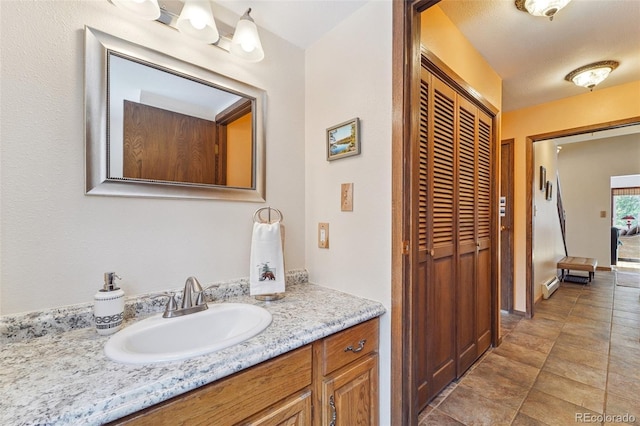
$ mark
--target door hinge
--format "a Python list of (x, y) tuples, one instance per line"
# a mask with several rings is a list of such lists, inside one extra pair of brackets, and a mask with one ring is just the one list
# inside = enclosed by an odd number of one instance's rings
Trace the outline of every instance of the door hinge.
[(409, 255), (410, 251), (410, 245), (409, 241), (406, 240), (402, 242), (402, 254), (405, 255)]

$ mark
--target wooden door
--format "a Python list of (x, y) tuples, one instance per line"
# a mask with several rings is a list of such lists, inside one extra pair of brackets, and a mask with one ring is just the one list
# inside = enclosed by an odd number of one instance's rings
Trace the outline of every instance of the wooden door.
[(456, 296), (457, 304), (456, 309), (457, 367), (456, 376), (460, 377), (474, 362), (478, 354), (477, 341), (476, 317), (477, 305), (477, 266), (478, 254), (477, 247), (479, 188), (478, 183), (478, 115), (477, 107), (465, 99), (461, 97), (458, 101), (458, 138), (457, 155), (458, 159), (457, 200), (456, 206), (458, 223), (457, 242), (458, 247), (457, 264)]
[(477, 186), (478, 190), (477, 209), (477, 280), (476, 303), (476, 328), (478, 357), (488, 349), (492, 341), (492, 309), (494, 305), (492, 301), (493, 294), (492, 289), (492, 208), (496, 201), (492, 198), (493, 190), (492, 168), (493, 150), (493, 133), (491, 117), (479, 110), (478, 131), (478, 175)]
[(123, 159), (123, 178), (165, 181), (199, 184), (217, 184), (215, 166), (216, 123), (215, 122), (124, 100)]
[(417, 318), (417, 344), (416, 351), (419, 358), (417, 376), (418, 405), (423, 406), (434, 396), (456, 377), (455, 300), (455, 232), (454, 209), (455, 166), (456, 94), (452, 88), (423, 70), (421, 78), (421, 119), (419, 191), (418, 198), (420, 222), (419, 226)]
[(416, 297), (414, 301), (417, 405), (419, 410), (453, 380), (463, 374), (491, 344), (492, 332), (492, 247), (491, 242), (493, 193), (492, 178), (492, 118), (475, 105), (460, 95), (450, 86), (423, 68), (421, 76), (420, 138), (417, 142), (418, 166), (417, 240), (418, 244)]
[(501, 309), (512, 313), (514, 309), (513, 290), (513, 276), (514, 272), (513, 253), (513, 226), (514, 170), (514, 154), (513, 149), (514, 139), (501, 142), (501, 162), (500, 191), (501, 196), (506, 198), (506, 203), (504, 215), (501, 219), (500, 235), (501, 240), (500, 253), (501, 269), (500, 282)]
[(470, 102), (459, 96), (458, 101), (457, 162), (456, 209), (455, 213), (458, 220), (457, 245), (456, 297), (457, 378), (461, 376), (489, 346), (491, 342), (491, 244), (490, 238), (491, 226), (492, 185), (491, 174), (491, 118)]

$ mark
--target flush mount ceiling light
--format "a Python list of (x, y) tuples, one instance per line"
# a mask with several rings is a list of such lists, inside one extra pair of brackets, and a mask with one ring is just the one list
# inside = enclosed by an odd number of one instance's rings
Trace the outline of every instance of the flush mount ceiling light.
[(259, 62), (265, 57), (259, 36), (256, 24), (250, 15), (251, 9), (248, 9), (238, 22), (235, 29), (223, 23), (216, 24), (211, 8), (210, 0), (194, 0), (162, 2), (162, 7), (158, 7), (158, 0), (108, 0), (123, 10), (133, 13), (140, 18), (157, 21), (173, 28), (188, 36), (213, 45), (222, 49), (249, 62)]
[(515, 0), (515, 4), (517, 9), (528, 13), (534, 16), (548, 17), (552, 21), (555, 14), (567, 5), (572, 0)]
[(616, 61), (602, 61), (583, 66), (571, 72), (565, 76), (565, 80), (572, 82), (578, 86), (584, 87), (589, 89), (592, 91), (594, 87), (606, 79), (610, 73), (612, 71), (618, 67), (619, 63)]

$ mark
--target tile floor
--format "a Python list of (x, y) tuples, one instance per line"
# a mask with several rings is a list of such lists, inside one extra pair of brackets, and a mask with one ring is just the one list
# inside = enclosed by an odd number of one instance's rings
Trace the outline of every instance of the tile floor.
[(419, 416), (419, 426), (436, 425), (572, 425), (583, 423), (606, 425), (615, 424), (640, 424), (640, 274), (616, 272), (597, 272), (592, 283), (587, 285), (563, 283), (550, 299), (541, 301), (536, 307), (534, 319), (526, 319), (516, 315), (502, 314), (502, 344), (497, 348), (489, 350), (462, 378), (445, 389)]

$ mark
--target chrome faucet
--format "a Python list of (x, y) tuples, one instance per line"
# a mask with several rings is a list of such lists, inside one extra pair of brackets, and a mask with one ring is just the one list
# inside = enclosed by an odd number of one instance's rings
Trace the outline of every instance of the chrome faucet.
[(204, 290), (196, 278), (192, 276), (186, 280), (182, 296), (181, 306), (178, 310), (174, 294), (169, 294), (169, 300), (166, 306), (163, 318), (168, 318), (182, 316), (209, 309), (204, 297)]

